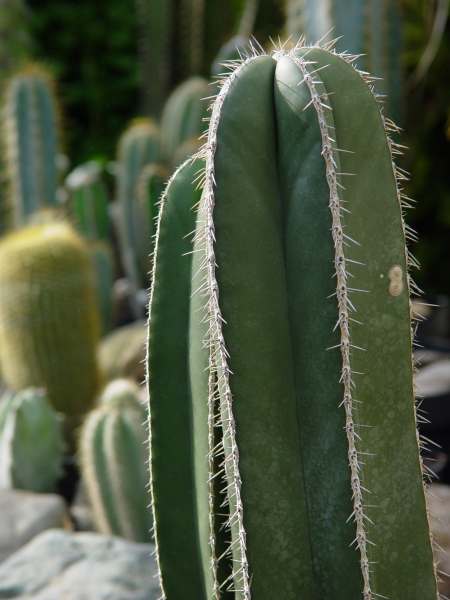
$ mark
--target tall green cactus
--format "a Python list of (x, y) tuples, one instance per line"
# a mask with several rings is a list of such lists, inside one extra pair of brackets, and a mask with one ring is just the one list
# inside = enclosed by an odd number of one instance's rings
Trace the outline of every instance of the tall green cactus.
[(100, 532), (118, 535), (139, 542), (150, 541), (151, 517), (148, 507), (148, 502), (145, 437), (145, 408), (138, 399), (139, 388), (129, 380), (119, 379), (110, 383), (105, 389), (100, 399), (100, 404), (87, 418), (81, 431), (79, 455), (83, 479), (92, 505), (96, 526)]
[(62, 468), (64, 448), (61, 419), (50, 406), (44, 391), (37, 389), (28, 389), (18, 393), (10, 393), (5, 397), (1, 398), (0, 407), (0, 489), (9, 489), (14, 488), (37, 492), (53, 492), (57, 482), (62, 473)]
[(10, 194), (10, 201), (15, 223), (19, 225), (24, 223), (32, 213), (46, 206), (54, 206), (57, 202), (57, 167), (56, 163), (58, 147), (57, 110), (52, 80), (49, 74), (42, 66), (30, 65), (13, 75), (6, 89), (3, 111), (3, 121), (6, 173)]
[[(149, 265), (143, 270), (139, 267), (146, 261), (148, 257), (147, 251), (144, 256), (138, 255), (143, 244), (139, 241), (140, 223), (142, 217), (139, 207), (138, 192), (139, 178), (145, 166), (154, 163), (158, 163), (160, 158), (160, 133), (154, 122), (149, 119), (138, 119), (129, 126), (120, 139), (118, 149), (117, 214), (119, 239), (123, 264), (126, 273), (130, 282), (136, 291), (146, 287), (146, 275)], [(141, 314), (140, 306), (134, 306), (137, 317)]]
[(301, 34), (305, 35), (308, 42), (313, 43), (325, 37), (338, 37), (337, 48), (341, 51), (347, 51), (358, 55), (358, 66), (380, 78), (376, 85), (378, 92), (387, 95), (387, 113), (392, 119), (400, 120), (402, 115), (402, 68), (401, 61), (403, 25), (400, 0), (287, 0), (287, 30), (289, 35), (296, 37)]
[(179, 147), (186, 141), (195, 137), (199, 138), (206, 128), (204, 120), (207, 115), (207, 103), (204, 99), (211, 95), (211, 89), (207, 81), (200, 77), (192, 77), (181, 84), (173, 91), (164, 108), (161, 125), (163, 153), (166, 160), (171, 161)]
[(101, 176), (101, 168), (98, 163), (93, 160), (75, 168), (66, 178), (66, 184), (69, 194), (69, 209), (74, 219), (77, 228), (83, 236), (91, 240), (109, 240), (110, 236), (110, 221), (108, 209), (108, 196), (106, 187)]
[(279, 47), (272, 55), (251, 56), (227, 77), (214, 103), (204, 156), (203, 183), (193, 251), (185, 235), (194, 229), (192, 178), (181, 167), (169, 185), (161, 206), (150, 305), (148, 364), (150, 404), (151, 480), (158, 560), (163, 598), (203, 599), (233, 597), (239, 600), (349, 600), (387, 598), (391, 600), (436, 600), (437, 590), (415, 418), (409, 290), (415, 288), (409, 276), (402, 208), (407, 201), (400, 190), (404, 175), (393, 164), (398, 148), (388, 136), (395, 126), (383, 117), (373, 91), (373, 81), (353, 67), (356, 58), (324, 48), (299, 46), (288, 52)]
[(0, 359), (3, 379), (12, 390), (19, 390), (29, 387), (46, 387), (49, 400), (56, 410), (64, 414), (69, 431), (76, 427), (82, 416), (92, 405), (100, 383), (96, 359), (96, 350), (99, 334), (99, 317), (96, 303), (93, 267), (85, 244), (67, 224), (60, 222), (26, 227), (5, 237), (0, 244)]

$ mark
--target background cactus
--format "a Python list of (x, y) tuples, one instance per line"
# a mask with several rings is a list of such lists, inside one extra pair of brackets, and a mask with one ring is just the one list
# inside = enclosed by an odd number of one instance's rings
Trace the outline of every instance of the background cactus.
[(113, 298), (113, 287), (115, 276), (115, 267), (113, 254), (110, 246), (107, 242), (98, 241), (88, 243), (88, 249), (94, 266), (97, 303), (101, 320), (101, 331), (103, 335), (112, 329), (114, 315)]
[[(160, 142), (159, 129), (150, 119), (138, 119), (126, 130), (119, 141), (118, 156), (117, 207), (116, 212), (121, 253), (124, 268), (130, 282), (136, 291), (146, 287), (146, 276), (150, 267), (149, 263), (145, 270), (141, 268), (142, 263), (147, 263), (148, 259), (148, 251), (143, 255), (139, 255), (140, 250), (146, 245), (139, 240), (140, 224), (142, 215), (139, 209), (138, 192), (138, 182), (143, 169), (146, 165), (159, 162), (160, 156)], [(142, 315), (142, 307), (136, 304), (133, 309), (137, 317)]]
[(7, 86), (3, 110), (3, 123), (5, 151), (6, 173), (10, 194), (10, 203), (14, 221), (18, 225), (23, 224), (31, 214), (46, 206), (54, 206), (57, 202), (57, 167), (56, 163), (58, 146), (57, 115), (56, 103), (51, 76), (42, 66), (30, 65), (14, 75)]
[(62, 473), (62, 467), (64, 448), (61, 418), (53, 410), (47, 400), (46, 394), (43, 390), (33, 389), (28, 389), (18, 393), (10, 393), (1, 399), (0, 408), (0, 489), (17, 488), (37, 492), (51, 492), (55, 490), (56, 484)]
[(390, 117), (398, 121), (402, 119), (402, 86), (403, 78), (401, 60), (403, 45), (403, 22), (400, 0), (379, 1), (363, 0), (287, 0), (287, 30), (294, 40), (301, 34), (305, 35), (308, 42), (313, 43), (326, 37), (337, 38), (337, 48), (341, 51), (349, 51), (354, 54), (358, 54), (358, 66), (381, 79), (376, 84), (378, 92), (386, 94), (387, 112)]
[(82, 415), (91, 407), (98, 389), (99, 379), (96, 357), (96, 350), (99, 334), (99, 317), (95, 294), (93, 267), (86, 245), (67, 224), (60, 222), (27, 227), (5, 237), (0, 243), (0, 358), (3, 379), (12, 390), (19, 390), (32, 386), (45, 387), (50, 402), (57, 411), (64, 413), (69, 431), (77, 425)]
[(127, 380), (119, 379), (110, 383), (103, 392), (98, 408), (91, 412), (84, 424), (81, 432), (79, 453), (82, 475), (93, 510), (96, 526), (100, 532), (117, 535), (139, 542), (150, 541), (151, 517), (148, 508), (147, 477), (145, 449), (145, 428), (146, 412), (145, 407), (139, 400), (139, 387)]
[(192, 77), (181, 84), (171, 94), (164, 108), (161, 125), (164, 158), (169, 161), (173, 158), (178, 148), (187, 140), (200, 137), (206, 128), (204, 120), (207, 115), (207, 103), (204, 99), (211, 95), (211, 89), (207, 81), (200, 77)]
[(169, 177), (169, 173), (163, 165), (151, 164), (144, 168), (139, 179), (138, 186), (138, 209), (140, 216), (137, 223), (138, 234), (137, 237), (137, 242), (140, 246), (137, 254), (140, 259), (140, 272), (146, 273), (146, 280), (147, 287), (150, 279), (149, 274), (151, 266), (150, 257), (153, 252), (153, 246), (160, 200), (166, 183)]
[(154, 116), (159, 116), (161, 110), (170, 85), (171, 66), (171, 47), (174, 9), (173, 0), (136, 0), (136, 6), (139, 30), (140, 74), (142, 94), (142, 102), (145, 112)]
[[(152, 489), (157, 549), (163, 597), (221, 598), (231, 589), (239, 600), (292, 599), (373, 600), (378, 597), (436, 600), (437, 591), (414, 411), (409, 290), (415, 291), (407, 269), (413, 261), (404, 246), (410, 231), (403, 224), (402, 172), (392, 164), (398, 148), (388, 137), (395, 127), (381, 115), (370, 78), (354, 69), (355, 56), (336, 54), (328, 48), (297, 47), (289, 52), (279, 47), (274, 54), (249, 57), (226, 78), (213, 107), (204, 157), (206, 164), (193, 253), (188, 255), (193, 185), (179, 197), (172, 195), (185, 171), (179, 170), (169, 185), (160, 213), (150, 311), (148, 356)], [(163, 468), (170, 461), (171, 477)]]
[(74, 169), (66, 179), (66, 184), (69, 194), (69, 209), (77, 228), (83, 236), (91, 240), (108, 240), (111, 233), (107, 190), (101, 175), (101, 168), (97, 162), (91, 161)]

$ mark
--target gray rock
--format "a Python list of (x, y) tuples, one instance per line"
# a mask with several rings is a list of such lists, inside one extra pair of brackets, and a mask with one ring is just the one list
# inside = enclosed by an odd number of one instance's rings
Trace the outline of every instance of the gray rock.
[(434, 550), (436, 560), (440, 574), (439, 590), (443, 597), (448, 597), (450, 593), (450, 486), (442, 484), (435, 483), (428, 487), (428, 505), (430, 516), (430, 525), (434, 541), (436, 542)]
[(0, 490), (0, 513), (1, 517), (0, 538), (0, 562), (5, 559), (37, 535), (46, 530), (60, 527), (69, 524), (64, 501), (60, 496), (53, 494), (38, 494), (15, 490)]
[(95, 531), (95, 527), (93, 519), (92, 511), (82, 478), (79, 482), (76, 495), (70, 509), (71, 516), (75, 526), (75, 531)]
[(160, 597), (155, 562), (152, 556), (153, 546), (129, 542), (121, 539), (93, 533), (72, 533), (60, 530), (52, 530), (41, 534), (26, 546), (0, 565), (0, 599), (32, 600), (156, 600)]

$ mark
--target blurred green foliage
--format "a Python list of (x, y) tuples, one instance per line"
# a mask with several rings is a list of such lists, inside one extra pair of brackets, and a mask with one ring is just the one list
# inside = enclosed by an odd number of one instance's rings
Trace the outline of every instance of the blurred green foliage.
[(116, 141), (125, 123), (136, 114), (138, 99), (138, 72), (136, 42), (136, 22), (133, 2), (129, 0), (125, 2), (105, 0), (54, 1), (50, 0), (29, 0), (28, 4), (31, 9), (31, 33), (35, 41), (36, 57), (48, 63), (53, 70), (56, 77), (65, 115), (64, 134), (67, 151), (74, 165), (88, 158), (113, 156)]

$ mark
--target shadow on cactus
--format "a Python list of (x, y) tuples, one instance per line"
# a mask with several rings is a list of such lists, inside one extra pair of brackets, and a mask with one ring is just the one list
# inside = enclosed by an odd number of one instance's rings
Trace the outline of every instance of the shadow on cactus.
[[(354, 68), (355, 56), (336, 53), (332, 47), (306, 47), (300, 44), (293, 49), (277, 48), (274, 53), (249, 56), (226, 77), (214, 102), (206, 145), (195, 170), (203, 189), (197, 212), (193, 166), (187, 163), (174, 174), (163, 197), (158, 227), (150, 307), (148, 354), (152, 496), (162, 597), (193, 599), (233, 597), (240, 600), (359, 600), (391, 599), (437, 600), (437, 589), (415, 417), (409, 291), (416, 291), (407, 269), (414, 261), (404, 246), (410, 234), (401, 217), (407, 201), (402, 192), (404, 173), (394, 166), (393, 157), (400, 149), (389, 137), (397, 129), (382, 113), (375, 94), (373, 79)], [(187, 236), (196, 229), (193, 248)]]
[(148, 542), (151, 538), (151, 514), (148, 509), (149, 497), (147, 486), (146, 447), (146, 408), (139, 399), (139, 388), (131, 381), (124, 379), (117, 379), (108, 384), (100, 397), (99, 406), (89, 414), (81, 430), (79, 453), (82, 476), (93, 510), (95, 523), (100, 532), (117, 535), (139, 542)]

